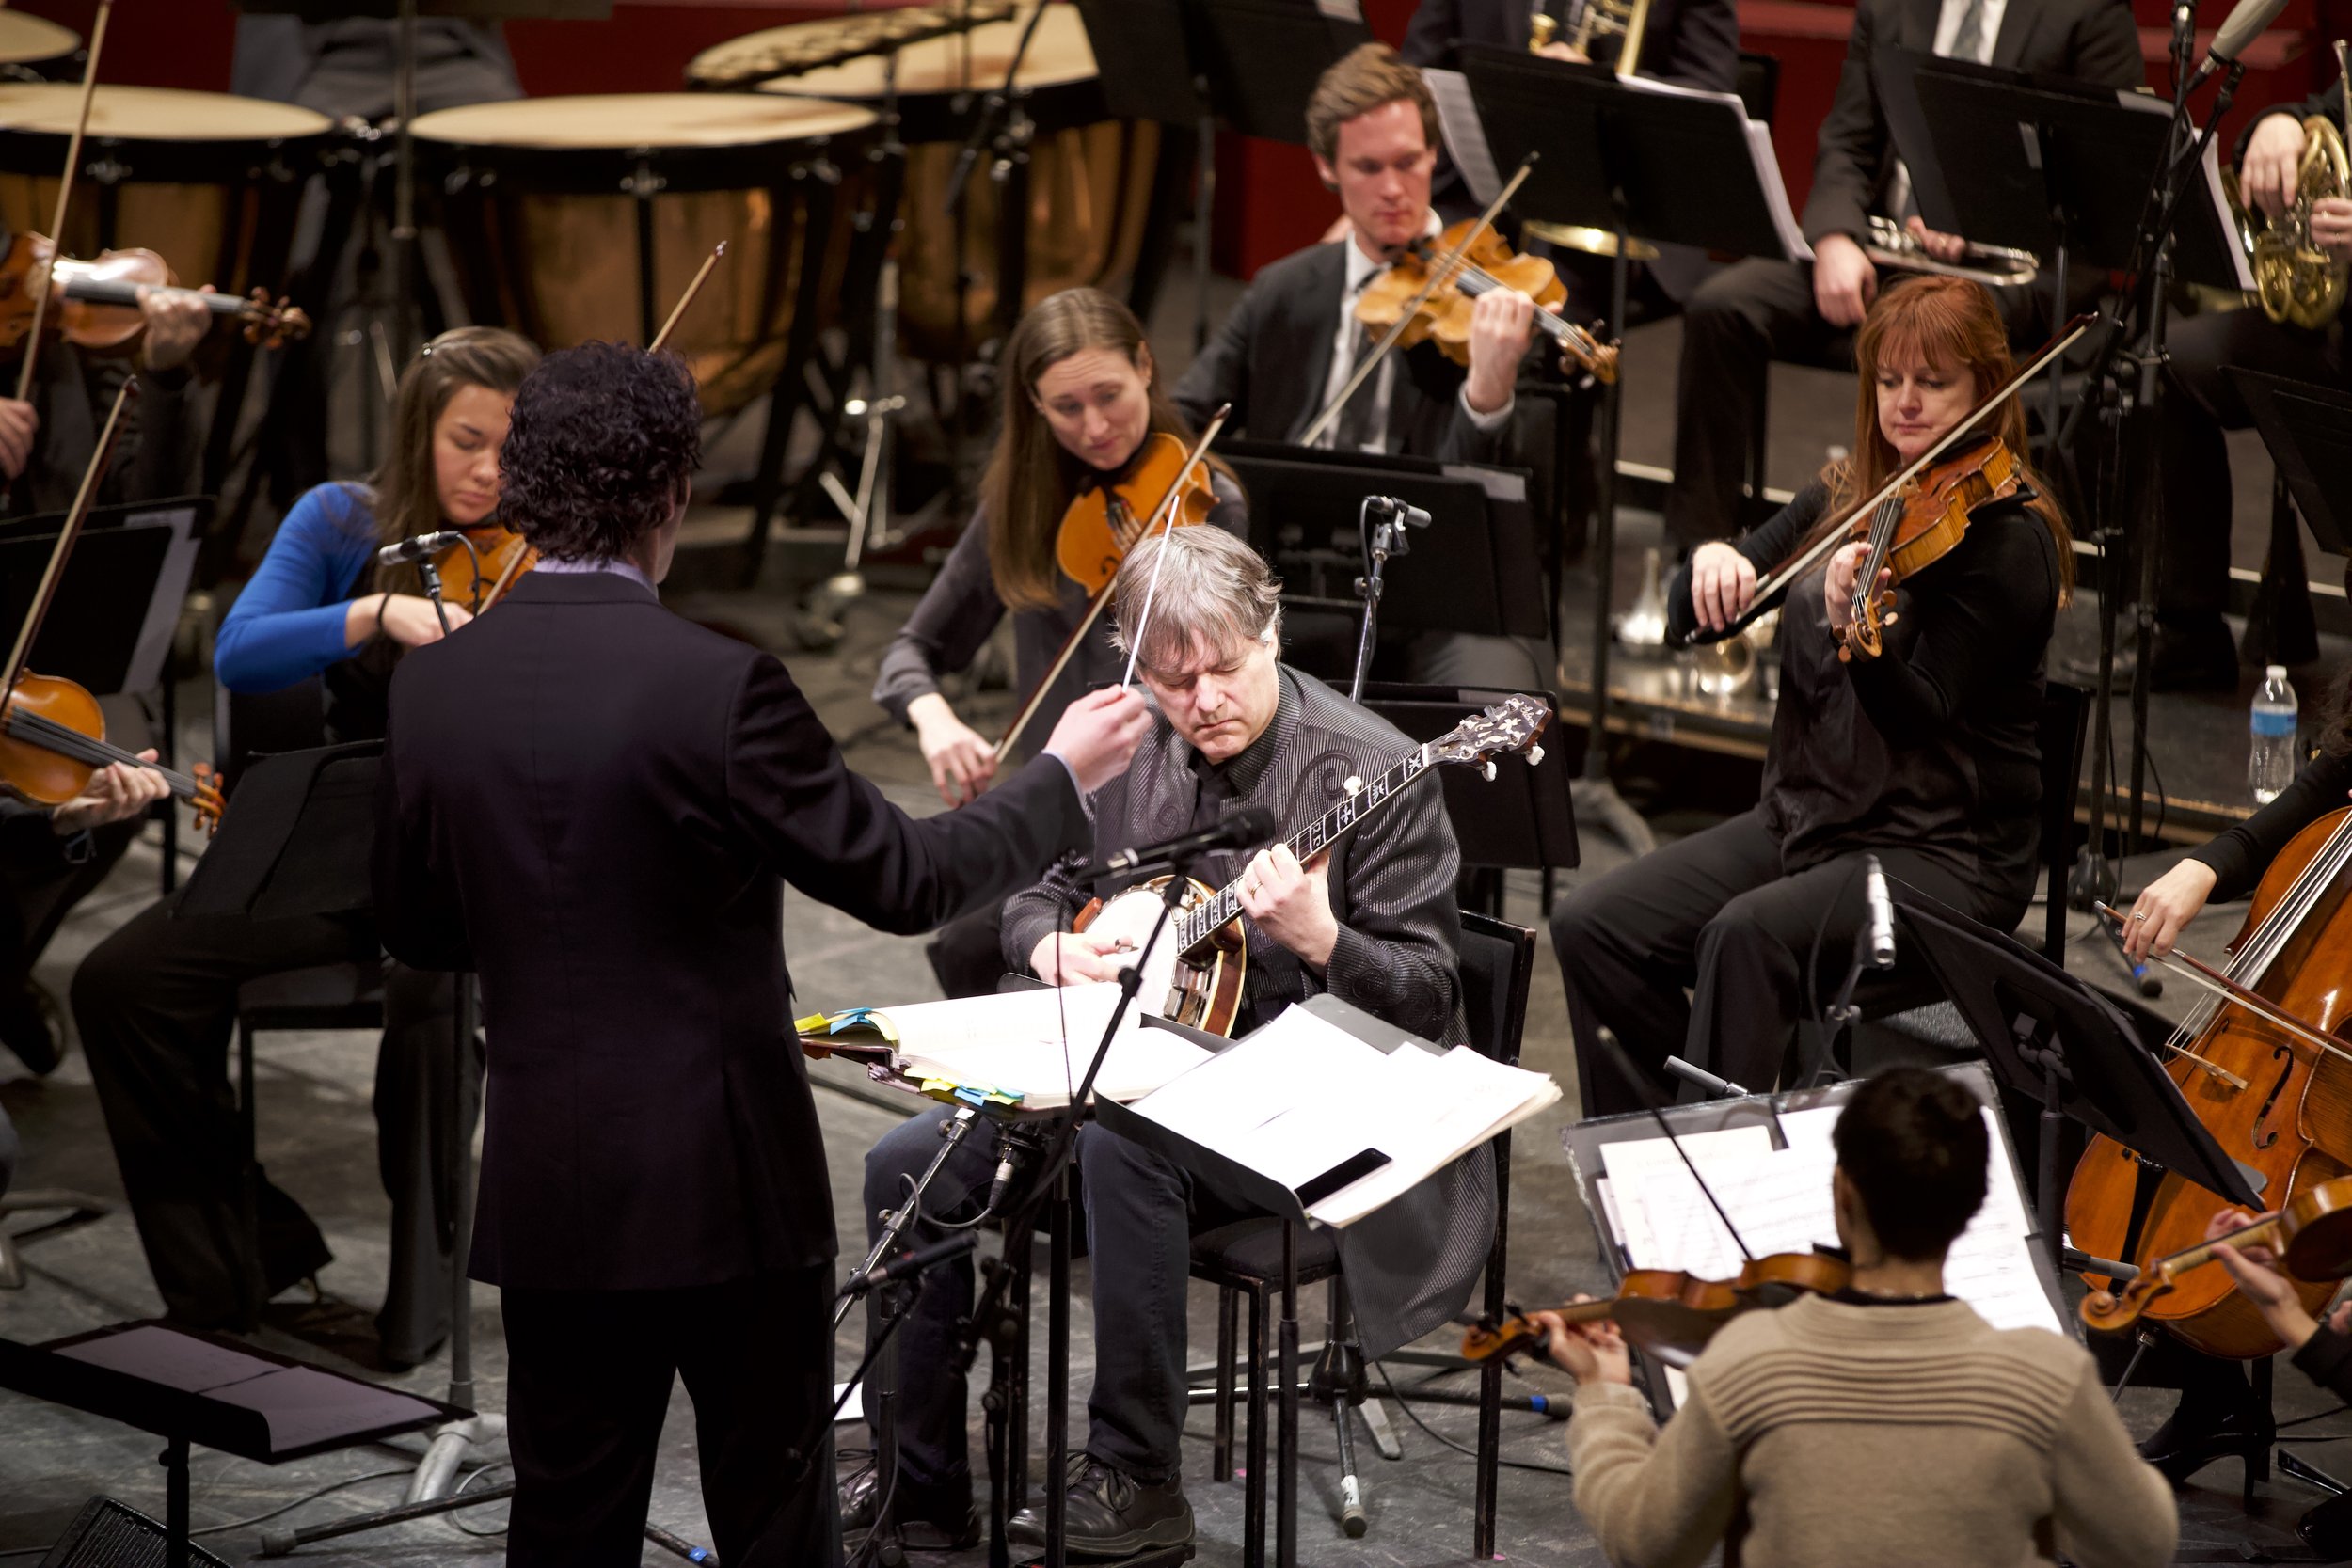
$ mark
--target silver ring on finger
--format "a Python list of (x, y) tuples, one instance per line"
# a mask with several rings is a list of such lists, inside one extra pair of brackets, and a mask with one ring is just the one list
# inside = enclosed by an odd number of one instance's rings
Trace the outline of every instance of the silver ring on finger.
[(2132, 917), (2135, 921), (2145, 921), (2148, 917), (2144, 911), (2136, 911)]

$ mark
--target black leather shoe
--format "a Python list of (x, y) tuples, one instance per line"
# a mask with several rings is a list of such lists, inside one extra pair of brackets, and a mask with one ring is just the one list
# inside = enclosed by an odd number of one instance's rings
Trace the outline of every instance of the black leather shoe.
[[(1089, 1454), (1074, 1456), (1066, 1501), (1065, 1545), (1070, 1555), (1098, 1558), (1126, 1557), (1142, 1551), (1188, 1544), (1194, 1536), (1193, 1515), (1179, 1478), (1149, 1486)], [(1017, 1548), (1041, 1551), (1047, 1545), (1043, 1508), (1024, 1509), (1009, 1521), (1007, 1538)]]
[(2149, 687), (2153, 692), (2234, 691), (2239, 684), (2240, 667), (2236, 645), (2226, 622), (2217, 614), (2163, 619), (2157, 625), (2149, 669)]
[(2267, 1477), (2273, 1434), (2253, 1403), (2222, 1414), (2208, 1406), (2194, 1411), (2186, 1400), (2154, 1433), (2138, 1445), (2141, 1457), (2156, 1467), (2177, 1488), (2214, 1461), (2235, 1456), (2246, 1463), (2246, 1487)]
[[(910, 1551), (963, 1551), (979, 1544), (981, 1530), (968, 1475), (961, 1484), (930, 1488), (915, 1487), (902, 1470), (890, 1503), (892, 1520), (900, 1544)], [(844, 1547), (854, 1552), (874, 1529), (879, 1504), (877, 1467), (869, 1462), (839, 1483), (839, 1504)]]
[(55, 1070), (65, 1055), (66, 1037), (62, 1016), (53, 996), (39, 983), (27, 980), (19, 993), (0, 1000), (0, 1043), (12, 1052), (36, 1077), (44, 1077)]

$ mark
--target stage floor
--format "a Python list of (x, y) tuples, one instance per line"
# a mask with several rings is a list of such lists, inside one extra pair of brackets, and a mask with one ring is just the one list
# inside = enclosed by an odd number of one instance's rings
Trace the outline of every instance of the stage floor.
[[(325, 1312), (284, 1303), (263, 1342), (366, 1374), (373, 1339), (367, 1321), (382, 1291), (387, 1209), (374, 1177), (370, 1094), (374, 1040), (358, 1033), (265, 1036), (259, 1081), (262, 1149), (273, 1178), (311, 1208), (338, 1254), (321, 1280), (331, 1301)], [(1472, 1464), (1396, 1413), (1405, 1462), (1382, 1462), (1359, 1437), (1373, 1532), (1350, 1543), (1332, 1521), (1335, 1471), (1328, 1421), (1307, 1412), (1303, 1428), (1302, 1563), (1436, 1565), (1470, 1561)], [(40, 1548), (93, 1492), (161, 1513), (155, 1441), (108, 1422), (0, 1395), (0, 1553)], [(866, 698), (879, 648), (911, 603), (904, 593), (877, 593), (850, 608), (844, 643), (824, 657), (791, 652), (786, 600), (773, 594), (689, 594), (678, 609), (722, 620), (782, 651), (855, 764), (912, 811), (935, 808), (910, 736), (881, 722)], [(0, 1334), (32, 1342), (159, 1310), (132, 1224), (122, 1213), (27, 1243), (28, 1288), (0, 1294)], [(1588, 1221), (1575, 1196), (1553, 1124), (1526, 1126), (1514, 1140), (1511, 1288), (1515, 1300), (1541, 1303), (1603, 1284)], [(270, 1522), (281, 1530), (397, 1501), (408, 1456), (376, 1448), (268, 1468), (206, 1452), (195, 1461), (195, 1514), (201, 1528), (262, 1513), (339, 1481), (376, 1477)], [(787, 944), (806, 1007), (912, 1000), (935, 994), (916, 941), (881, 936), (795, 893), (787, 907)], [(27, 1146), (20, 1184), (120, 1192), (85, 1063), (77, 1053), (48, 1081), (0, 1075), (0, 1095)], [(2317, 1497), (2301, 1484), (2274, 1481), (2260, 1487), (2252, 1518), (2238, 1511), (2236, 1465), (2216, 1465), (2185, 1493), (2184, 1561), (2237, 1560), (2241, 1540), (2282, 1549), (2294, 1518)], [(1564, 1476), (1513, 1467), (1502, 1472), (1501, 1558), (1550, 1568), (1600, 1562)], [(497, 1560), (502, 1549), (496, 1536), (469, 1537), (446, 1519), (310, 1547), (309, 1559), (361, 1566)], [(41, 964), (40, 977), (61, 995), (78, 956), (152, 895), (155, 851), (144, 844), (69, 925)], [(846, 1238), (863, 1235), (857, 1189), (862, 1150), (894, 1120), (858, 1096), (820, 1084), (838, 1222)], [(678, 1392), (657, 1474), (653, 1521), (706, 1544), (688, 1405)], [(1575, 1103), (1574, 1071), (1557, 969), (1547, 952), (1538, 959), (1526, 1043), (1527, 1065), (1557, 1076)], [(1199, 1518), (1200, 1561), (1240, 1562), (1241, 1487), (1195, 1481), (1187, 1487)], [(1691, 832), (1720, 815), (1699, 777), (1668, 769), (1648, 808), (1662, 832)], [(1510, 1413), (1503, 1422), (1505, 1457), (1534, 1467), (1565, 1464), (1564, 1428), (1536, 1416)], [(501, 1406), (504, 1367), (495, 1291), (475, 1291), (476, 1361), (483, 1404)], [(1082, 1431), (1091, 1341), (1084, 1263), (1076, 1269), (1073, 1430)], [(2290, 1370), (2278, 1378), (2282, 1418), (2314, 1414), (2333, 1404)], [(1212, 1297), (1194, 1287), (1190, 1357), (1199, 1365), (1214, 1354)], [(2135, 1432), (2151, 1431), (2170, 1404), (2167, 1393), (2134, 1389), (2122, 1404)], [(1431, 1428), (1458, 1444), (1472, 1442), (1471, 1412), (1416, 1406)], [(1206, 1468), (1210, 1416), (1203, 1406), (1188, 1423), (1185, 1467), (1197, 1479)], [(258, 1526), (206, 1537), (215, 1551), (242, 1563), (259, 1548)], [(448, 1370), (444, 1358), (387, 1382), (439, 1394)], [(967, 697), (966, 713), (982, 728), (1012, 700), (1002, 690)], [(1622, 863), (1623, 853), (1598, 835), (1587, 835), (1586, 877)], [(1513, 918), (1540, 922), (1532, 877), (1508, 889)], [(2076, 942), (2075, 963), (2111, 982), (2118, 971), (2091, 942)], [(459, 1518), (472, 1529), (495, 1530), (504, 1511), (496, 1503)], [(2302, 1450), (2317, 1463), (2352, 1464), (2332, 1437)], [(1566, 1380), (1537, 1368), (1519, 1387), (1565, 1394)], [(1320, 1338), (1321, 1292), (1307, 1292), (1304, 1338)], [(2217, 944), (2235, 922), (2220, 911), (2198, 931)], [(1032, 1410), (1032, 1445), (1041, 1460), (1042, 1410)], [(836, 1351), (844, 1372), (855, 1360), (854, 1335)], [(1044, 1387), (1041, 1331), (1032, 1388)], [(933, 1560), (977, 1565), (979, 1551)], [(647, 1563), (677, 1560), (648, 1545)]]

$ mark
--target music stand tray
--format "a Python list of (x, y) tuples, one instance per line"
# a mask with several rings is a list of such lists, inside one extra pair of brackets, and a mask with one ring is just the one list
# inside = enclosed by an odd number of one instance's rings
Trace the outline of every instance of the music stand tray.
[[(96, 695), (153, 691), (164, 684), (163, 672), (212, 503), (208, 498), (191, 497), (92, 509), (58, 584), (56, 598), (28, 656), (28, 665), (42, 673), (73, 679)], [(22, 625), (56, 543), (63, 515), (44, 514), (0, 523), (0, 624)]]
[(2352, 555), (2352, 397), (2334, 388), (2295, 381), (2233, 365), (2226, 368), (2252, 414), (2265, 443), (2320, 546), (2334, 555)]

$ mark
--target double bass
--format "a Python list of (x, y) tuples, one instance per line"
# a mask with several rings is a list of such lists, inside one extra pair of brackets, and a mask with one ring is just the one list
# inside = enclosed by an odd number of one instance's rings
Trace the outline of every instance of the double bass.
[[(2324, 1183), (2352, 1173), (2352, 1041), (2342, 1037), (2352, 1002), (2343, 981), (2352, 949), (2352, 810), (2344, 807), (2303, 829), (2262, 877), (2220, 981), (2229, 993), (2210, 1000), (2166, 1043), (2173, 1058), (2167, 1070), (2221, 1150), (2253, 1173), (2263, 1204), (2282, 1210)], [(2173, 1173), (2144, 1164), (2136, 1153), (2105, 1135), (2093, 1137), (2074, 1169), (2067, 1196), (2066, 1226), (2073, 1243), (2088, 1254), (2131, 1264), (2143, 1277), (2168, 1272), (2169, 1288), (2137, 1314), (2208, 1354), (2243, 1360), (2273, 1354), (2282, 1346), (2224, 1270), (2164, 1271), (2164, 1260), (2202, 1245), (2210, 1220), (2232, 1202)], [(2296, 1280), (2297, 1295), (2315, 1317), (2334, 1292), (2335, 1283)], [(2122, 1297), (2133, 1281), (2089, 1275), (2092, 1290)]]

